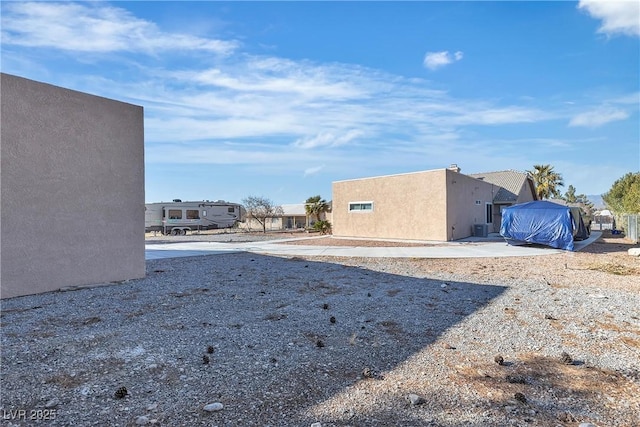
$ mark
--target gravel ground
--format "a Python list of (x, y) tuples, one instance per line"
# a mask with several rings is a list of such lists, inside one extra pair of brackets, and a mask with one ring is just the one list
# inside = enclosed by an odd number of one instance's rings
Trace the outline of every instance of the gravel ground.
[[(522, 258), (479, 259), (285, 258), (244, 253), (147, 261), (147, 278), (85, 289), (2, 300), (2, 337), (1, 392), (2, 425), (101, 426), (161, 425), (166, 426), (574, 426), (589, 422), (597, 426), (639, 426), (640, 422), (640, 259), (625, 254), (631, 244), (607, 235), (581, 252)], [(380, 245), (385, 242), (362, 242), (358, 245)], [(217, 239), (240, 238), (229, 234)]]

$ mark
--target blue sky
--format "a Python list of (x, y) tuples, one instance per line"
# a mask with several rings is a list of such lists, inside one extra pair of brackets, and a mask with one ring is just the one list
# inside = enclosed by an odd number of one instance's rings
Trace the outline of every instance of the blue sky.
[(239, 202), (249, 195), (266, 196), (278, 204), (299, 203), (316, 194), (331, 200), (331, 181), (442, 168), (455, 162), (466, 173), (531, 169), (534, 164), (552, 164), (568, 184), (585, 194), (603, 194), (625, 173), (640, 170), (640, 7), (637, 1), (605, 2), (591, 0), (578, 2), (154, 2), (2, 2), (2, 72), (143, 106), (145, 110), (145, 155), (146, 201), (222, 199)]

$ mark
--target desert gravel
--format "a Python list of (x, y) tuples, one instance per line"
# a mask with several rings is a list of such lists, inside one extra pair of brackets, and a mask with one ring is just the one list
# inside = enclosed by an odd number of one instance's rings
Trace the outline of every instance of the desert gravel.
[(147, 261), (147, 278), (102, 286), (2, 300), (1, 410), (3, 426), (149, 426), (575, 426), (584, 425), (634, 427), (640, 424), (640, 260), (625, 253), (630, 243), (605, 238), (581, 252), (522, 258), (479, 259), (287, 258), (241, 253)]

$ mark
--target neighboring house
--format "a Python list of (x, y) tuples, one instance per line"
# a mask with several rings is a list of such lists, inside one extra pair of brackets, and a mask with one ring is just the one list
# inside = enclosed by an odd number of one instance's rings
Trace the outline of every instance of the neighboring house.
[(485, 173), (469, 174), (469, 176), (491, 184), (495, 186), (494, 190), (493, 203), (494, 207), (493, 212), (492, 232), (499, 232), (502, 218), (502, 209), (514, 205), (537, 200), (533, 179), (527, 173), (511, 170), (490, 172)]
[(448, 168), (410, 173), (333, 182), (332, 199), (333, 235), (344, 237), (351, 237), (446, 241), (455, 240), (476, 234), (478, 230), (493, 230), (493, 200), (500, 189), (494, 184), (462, 174), (456, 164)]
[(144, 220), (144, 116), (142, 107), (1, 73), (1, 79), (1, 216), (1, 298), (7, 298), (56, 290), (62, 287), (110, 282), (145, 277)]
[(615, 229), (615, 220), (613, 215), (611, 211), (606, 209), (599, 211), (595, 212), (592, 225), (592, 229), (597, 230), (608, 230)]
[[(266, 219), (266, 231), (304, 229), (312, 225), (315, 219), (307, 216), (304, 203), (298, 204), (284, 204), (280, 206), (283, 208), (283, 214), (270, 218)], [(249, 230), (253, 230), (262, 231), (263, 227), (259, 222), (254, 219), (247, 219), (244, 224), (240, 224), (240, 227)], [(321, 214), (321, 219), (328, 219), (328, 213)]]
[(297, 229), (306, 228), (308, 219), (307, 218), (304, 202), (300, 204), (285, 204), (280, 206), (283, 208), (283, 215), (279, 219), (279, 223), (280, 229)]

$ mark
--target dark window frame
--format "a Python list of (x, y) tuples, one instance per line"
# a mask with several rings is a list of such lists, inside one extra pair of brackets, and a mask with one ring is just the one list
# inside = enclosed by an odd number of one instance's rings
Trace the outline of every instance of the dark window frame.
[(171, 207), (168, 211), (168, 216), (170, 220), (180, 220), (183, 218), (183, 214), (182, 209), (171, 209)]
[(366, 213), (373, 212), (374, 208), (374, 204), (373, 201), (359, 201), (357, 202), (349, 202), (348, 207), (348, 211), (351, 212), (355, 212)]

